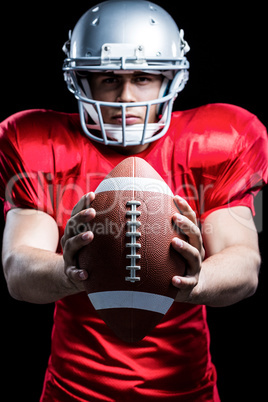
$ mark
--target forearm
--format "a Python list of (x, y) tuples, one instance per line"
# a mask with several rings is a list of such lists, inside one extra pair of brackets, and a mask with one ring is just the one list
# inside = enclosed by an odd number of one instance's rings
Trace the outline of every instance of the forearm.
[(79, 292), (64, 273), (64, 262), (62, 256), (53, 252), (39, 249), (27, 246), (20, 246), (7, 256), (3, 262), (6, 279), (10, 294), (16, 299), (33, 303), (48, 303), (56, 301), (66, 296)]
[(244, 246), (236, 245), (227, 248), (216, 254), (211, 256), (204, 261), (201, 269), (198, 283), (191, 293), (189, 301), (196, 304), (204, 304), (209, 306), (218, 307), (230, 305), (235, 303), (254, 294), (258, 284), (258, 275), (260, 263), (260, 257), (257, 251)]

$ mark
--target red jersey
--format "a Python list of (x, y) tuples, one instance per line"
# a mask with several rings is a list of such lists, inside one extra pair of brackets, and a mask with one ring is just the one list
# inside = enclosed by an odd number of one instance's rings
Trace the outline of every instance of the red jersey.
[[(55, 305), (51, 350), (41, 401), (46, 402), (91, 401), (138, 401), (219, 402), (216, 384), (216, 375), (209, 351), (209, 332), (207, 327), (205, 306), (180, 303), (174, 303), (162, 321), (142, 341), (129, 345), (116, 338), (96, 313), (85, 292), (59, 300)], [(231, 105), (213, 104), (186, 111), (173, 113), (171, 123), (167, 134), (138, 155), (154, 167), (167, 183), (173, 192), (185, 198), (196, 212), (201, 223), (215, 209), (241, 205), (253, 208), (253, 196), (268, 178), (267, 160), (268, 156), (266, 130), (256, 117), (243, 109)], [(83, 134), (78, 115), (42, 110), (20, 112), (4, 121), (0, 127), (0, 196), (4, 203), (5, 212), (14, 207), (39, 209), (51, 215), (57, 222), (61, 238), (73, 207), (85, 192), (94, 191), (103, 178), (125, 157), (106, 146), (91, 141)]]

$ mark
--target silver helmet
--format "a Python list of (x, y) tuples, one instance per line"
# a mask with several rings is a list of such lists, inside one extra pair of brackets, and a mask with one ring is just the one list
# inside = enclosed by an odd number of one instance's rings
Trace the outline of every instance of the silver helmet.
[[(161, 7), (148, 1), (140, 0), (110, 0), (98, 4), (86, 12), (78, 21), (73, 31), (69, 33), (69, 39), (64, 45), (63, 49), (67, 56), (63, 65), (64, 76), (68, 88), (75, 96), (78, 101), (80, 117), (83, 130), (91, 139), (109, 145), (118, 145), (123, 146), (138, 145), (154, 141), (163, 136), (168, 129), (170, 122), (173, 102), (177, 95), (184, 87), (188, 79), (188, 73), (189, 63), (185, 55), (190, 49), (184, 38), (184, 31), (179, 29), (171, 16)], [(163, 75), (162, 85), (157, 99), (141, 102), (106, 102), (93, 99), (88, 79), (88, 72), (99, 72), (131, 73), (135, 71), (142, 71), (146, 73)], [(126, 110), (131, 107), (145, 107), (146, 111), (144, 124), (127, 125), (125, 120)], [(103, 121), (101, 108), (108, 107), (121, 108), (122, 120), (121, 125), (107, 124)], [(147, 123), (151, 105), (156, 105), (157, 114), (156, 123)]]

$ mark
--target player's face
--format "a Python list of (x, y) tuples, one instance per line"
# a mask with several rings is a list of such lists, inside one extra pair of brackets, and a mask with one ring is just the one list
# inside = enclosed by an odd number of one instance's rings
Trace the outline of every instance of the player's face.
[[(94, 99), (107, 102), (120, 102), (124, 103), (141, 102), (159, 98), (158, 97), (162, 82), (162, 75), (149, 74), (141, 72), (135, 72), (130, 74), (98, 73), (93, 73), (91, 76), (90, 85), (92, 93)], [(130, 107), (126, 109), (126, 125), (139, 124), (143, 124), (145, 120), (146, 109), (145, 105), (140, 107)], [(102, 107), (101, 109), (104, 123), (122, 125), (122, 113), (121, 108), (109, 107)], [(151, 105), (149, 113), (149, 123), (155, 123), (157, 119), (156, 111), (157, 105)]]

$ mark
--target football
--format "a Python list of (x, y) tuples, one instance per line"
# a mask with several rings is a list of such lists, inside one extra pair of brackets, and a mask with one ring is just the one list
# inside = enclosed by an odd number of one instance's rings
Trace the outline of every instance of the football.
[(185, 262), (182, 256), (171, 247), (171, 239), (176, 236), (185, 238), (172, 223), (172, 215), (178, 211), (173, 200), (173, 194), (169, 187), (157, 172), (143, 159), (136, 157), (129, 157), (117, 165), (98, 186), (95, 192), (96, 196), (91, 206), (96, 210), (96, 217), (90, 222), (88, 230), (93, 230), (94, 238), (90, 244), (81, 249), (78, 255), (79, 268), (88, 270), (89, 277), (85, 282), (85, 289), (92, 304), (100, 316), (121, 340), (128, 342), (137, 342), (144, 338), (161, 320), (173, 303), (178, 290), (172, 285), (171, 280), (174, 275), (185, 275)]

